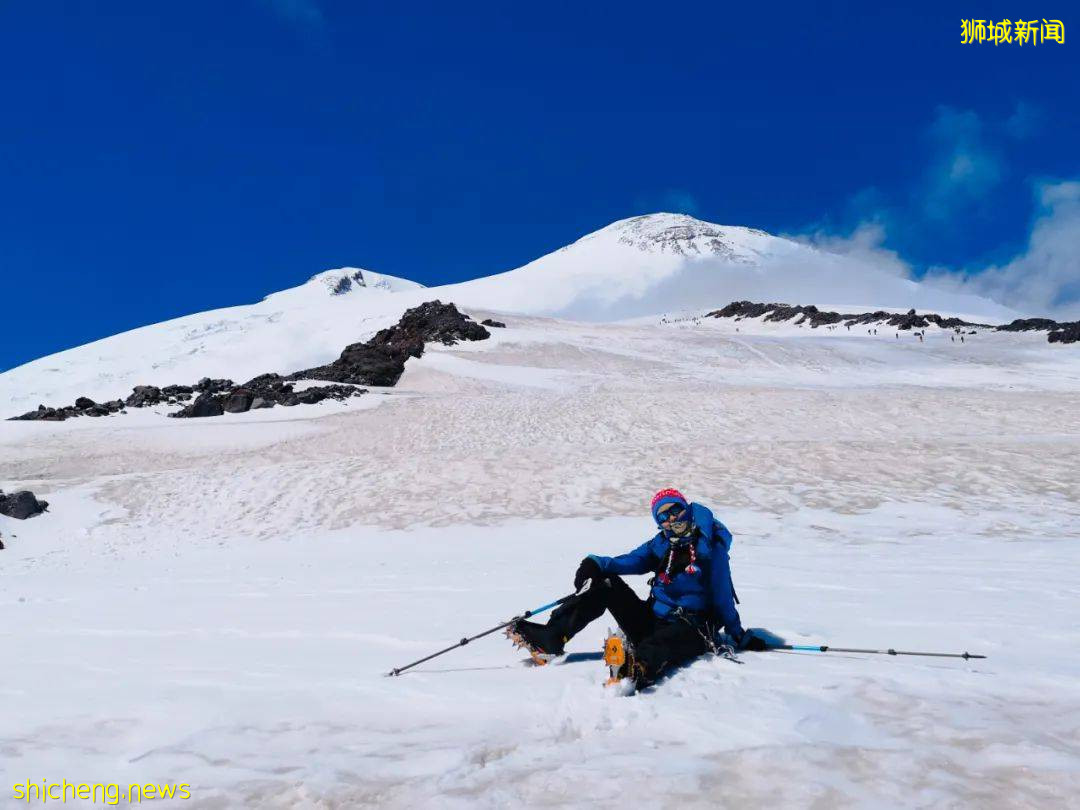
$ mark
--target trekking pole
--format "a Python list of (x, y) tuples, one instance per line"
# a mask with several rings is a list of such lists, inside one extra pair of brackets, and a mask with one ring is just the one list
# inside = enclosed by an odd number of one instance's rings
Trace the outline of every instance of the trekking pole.
[(537, 608), (525, 612), (497, 626), (473, 636), (463, 638), (455, 644), (418, 660), (398, 668), (393, 669), (385, 675), (389, 676), (398, 676), (403, 672), (419, 664), (423, 663), (511, 625), (521, 620), (537, 615), (557, 606), (585, 592), (591, 584), (591, 579), (580, 590)]
[(984, 659), (988, 656), (964, 652), (959, 654), (955, 653), (948, 653), (913, 651), (903, 651), (891, 649), (884, 650), (836, 647), (828, 645), (771, 645), (766, 649), (773, 650), (781, 650), (823, 652), (836, 652), (874, 654), (896, 656), (900, 655), (915, 656), (972, 659)]

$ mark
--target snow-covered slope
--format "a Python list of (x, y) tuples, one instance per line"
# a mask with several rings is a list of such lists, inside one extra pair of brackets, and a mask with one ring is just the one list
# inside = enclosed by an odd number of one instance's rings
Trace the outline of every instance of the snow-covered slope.
[(343, 347), (394, 322), (405, 308), (428, 298), (422, 284), (357, 268), (342, 268), (319, 273), (298, 287), (272, 294), (256, 304), (217, 309), (146, 326), (43, 358), (0, 374), (0, 416), (10, 416), (43, 403), (64, 402), (82, 394), (101, 400), (126, 395), (135, 384), (190, 383), (205, 376), (230, 378), (241, 381), (265, 372), (286, 372), (322, 364), (338, 356)]
[[(0, 489), (30, 488), (51, 503), (51, 512), (23, 523), (0, 517), (0, 647), (6, 663), (0, 693), (0, 806), (22, 780), (190, 783), (192, 799), (161, 807), (232, 808), (668, 808), (1070, 808), (1080, 788), (1080, 601), (1076, 587), (1080, 517), (1080, 353), (1025, 335), (979, 333), (962, 345), (937, 329), (918, 339), (751, 321), (589, 323), (516, 316), (486, 342), (434, 347), (409, 365), (398, 387), (350, 401), (193, 420), (164, 419), (145, 409), (121, 418), (0, 424)], [(713, 507), (735, 535), (731, 561), (743, 620), (797, 643), (982, 653), (986, 660), (771, 653), (700, 659), (644, 695), (611, 700), (598, 651), (611, 620), (605, 616), (570, 641), (568, 657), (546, 668), (527, 667), (505, 639), (490, 635), (394, 679), (384, 673), (566, 594), (581, 556), (626, 552), (652, 535), (649, 495), (668, 484)], [(645, 576), (627, 580), (644, 594)]]
[(938, 289), (886, 273), (878, 268), (755, 229), (715, 225), (681, 214), (653, 214), (619, 221), (516, 270), (438, 289), (454, 301), (495, 310), (515, 311), (577, 319), (608, 321), (679, 310), (719, 307), (738, 299), (812, 304), (824, 300), (840, 305), (873, 305), (965, 313), (1004, 321), (1017, 316), (1013, 311), (988, 300)]
[(930, 309), (993, 320), (1009, 320), (1017, 314), (987, 300), (932, 288), (793, 241), (746, 228), (713, 225), (684, 215), (656, 214), (619, 221), (516, 270), (463, 283), (426, 289), (406, 280), (348, 268), (321, 273), (299, 287), (273, 294), (256, 304), (213, 310), (130, 331), (37, 360), (0, 375), (0, 415), (12, 415), (43, 404), (67, 404), (80, 395), (103, 400), (126, 395), (134, 384), (190, 383), (204, 376), (243, 380), (265, 372), (283, 373), (323, 364), (337, 357), (344, 346), (363, 339), (396, 320), (406, 308), (436, 298), (480, 311), (554, 316), (593, 321), (608, 321), (686, 309), (718, 308), (738, 299)]

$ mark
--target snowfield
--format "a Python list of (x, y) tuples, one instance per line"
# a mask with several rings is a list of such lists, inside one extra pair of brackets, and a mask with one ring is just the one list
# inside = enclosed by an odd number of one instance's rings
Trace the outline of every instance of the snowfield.
[[(735, 295), (618, 321), (519, 311), (437, 290), (362, 288), (326, 298), (327, 282), (315, 280), (277, 322), (302, 324), (304, 307), (354, 307), (364, 334), (330, 326), (288, 360), (296, 368), (325, 361), (423, 299), (452, 300), (477, 319), (491, 315), (508, 323), (485, 342), (429, 348), (397, 385), (353, 400), (188, 420), (167, 419), (163, 408), (58, 423), (0, 422), (0, 489), (28, 488), (50, 502), (50, 513), (22, 522), (0, 517), (0, 650), (0, 807), (24, 781), (190, 783), (192, 800), (155, 805), (190, 808), (759, 807), (1068, 808), (1080, 790), (1080, 464), (1080, 348), (1047, 344), (1045, 334), (978, 333), (961, 345), (934, 327), (925, 337), (700, 318)], [(565, 659), (535, 668), (497, 634), (392, 678), (386, 672), (568, 593), (581, 556), (624, 552), (652, 536), (648, 498), (668, 484), (711, 507), (733, 532), (732, 568), (744, 623), (796, 643), (981, 653), (986, 661), (778, 652), (700, 659), (641, 695), (608, 695), (600, 652), (607, 616), (573, 639)], [(115, 397), (131, 382), (188, 382), (211, 373), (245, 378), (225, 361), (243, 356), (254, 372), (274, 370), (252, 347), (287, 348), (299, 333), (259, 326), (259, 343), (204, 342), (213, 370), (177, 359), (155, 380), (147, 356), (191, 327), (173, 322), (57, 355), (0, 375), (0, 401), (12, 408), (33, 394), (62, 405), (94, 381)]]

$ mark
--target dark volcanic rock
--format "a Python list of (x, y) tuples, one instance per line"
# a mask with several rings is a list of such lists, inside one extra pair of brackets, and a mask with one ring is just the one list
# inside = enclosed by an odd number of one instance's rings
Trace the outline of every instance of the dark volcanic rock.
[(1052, 330), (1059, 327), (1059, 324), (1053, 320), (1041, 318), (1028, 318), (1026, 319), (1017, 319), (1006, 325), (998, 326), (996, 330), (1014, 332)]
[(743, 319), (762, 317), (767, 321), (785, 321), (800, 317), (796, 323), (800, 325), (808, 321), (812, 327), (842, 323), (849, 328), (854, 325), (882, 324), (892, 326), (901, 331), (924, 328), (932, 324), (944, 329), (965, 330), (966, 335), (975, 335), (974, 327), (1010, 332), (1048, 331), (1047, 340), (1052, 343), (1080, 343), (1080, 322), (1062, 323), (1043, 318), (1018, 319), (1006, 325), (995, 326), (979, 323), (971, 323), (955, 317), (944, 318), (934, 313), (918, 314), (914, 308), (902, 315), (880, 311), (856, 314), (843, 314), (832, 312), (822, 312), (813, 306), (791, 306), (784, 304), (766, 304), (740, 301), (732, 303), (721, 309), (708, 313), (706, 317)]
[(20, 491), (6, 495), (0, 490), (0, 514), (22, 520), (45, 512), (48, 508), (48, 502), (39, 500), (29, 491)]
[(489, 318), (480, 322), (484, 326), (498, 328), (506, 328), (506, 324)]
[(486, 329), (458, 311), (455, 305), (432, 301), (406, 311), (396, 325), (380, 331), (367, 342), (348, 345), (337, 360), (328, 365), (289, 374), (289, 379), (316, 379), (351, 384), (392, 386), (396, 384), (404, 370), (407, 358), (422, 356), (425, 342), (437, 341), (450, 346), (462, 340), (476, 341), (489, 338), (490, 334)]
[(163, 399), (162, 390), (155, 386), (141, 385), (133, 387), (133, 393), (126, 398), (125, 402), (126, 406), (138, 408), (152, 406), (160, 403)]
[(403, 372), (405, 362), (409, 356), (419, 356), (422, 351), (422, 343), (416, 348), (415, 353), (410, 353), (398, 348), (382, 345), (372, 345), (368, 343), (347, 346), (337, 361), (325, 366), (298, 372), (291, 376), (296, 379), (313, 379), (328, 380), (343, 383), (388, 386), (394, 386)]
[(195, 418), (219, 416), (225, 412), (221, 402), (212, 393), (201, 393), (191, 404), (168, 416), (179, 418)]
[(1029, 318), (1025, 319), (1017, 319), (1006, 325), (995, 327), (999, 331), (1022, 332), (1048, 330), (1047, 342), (1066, 344), (1080, 342), (1080, 322), (1066, 322), (1060, 323), (1050, 319), (1040, 318)]
[(69, 418), (81, 416), (99, 417), (106, 416), (122, 411), (125, 405), (119, 399), (104, 403), (97, 403), (86, 397), (78, 397), (73, 406), (67, 406), (60, 408), (53, 408), (39, 405), (37, 409), (9, 419), (9, 421), (63, 421)]
[(743, 319), (763, 317), (769, 322), (783, 322), (797, 318), (796, 325), (809, 323), (812, 328), (842, 323), (846, 326), (880, 324), (892, 326), (901, 331), (922, 328), (932, 323), (944, 328), (955, 328), (963, 326), (987, 326), (983, 324), (970, 324), (958, 318), (943, 318), (939, 315), (931, 313), (919, 315), (913, 308), (903, 315), (883, 311), (849, 314), (820, 310), (815, 306), (790, 305), (773, 303), (767, 304), (741, 301), (732, 303), (721, 309), (708, 313), (706, 317)]
[(923, 328), (929, 325), (925, 318), (918, 316), (915, 309), (910, 309), (904, 316), (893, 316), (886, 321), (887, 324), (894, 326), (899, 330), (910, 330), (916, 328)]
[(267, 373), (255, 377), (243, 384), (242, 387), (252, 389), (275, 388), (285, 385), (291, 386), (282, 375), (275, 373)]
[(241, 387), (234, 390), (223, 398), (222, 406), (224, 411), (232, 413), (239, 413), (249, 411), (254, 401), (254, 393), (249, 389)]
[(217, 379), (203, 378), (193, 386), (194, 391), (202, 393), (219, 393), (235, 387), (235, 383), (229, 379)]
[(201, 392), (195, 401), (170, 416), (184, 418), (219, 416), (227, 412), (238, 413), (253, 409), (269, 408), (278, 405), (313, 404), (328, 399), (343, 400), (364, 394), (366, 390), (347, 385), (314, 386), (298, 394), (294, 390), (294, 384), (280, 374), (270, 373), (257, 376), (240, 387), (228, 380), (212, 380), (206, 377), (194, 386), (172, 385), (161, 388), (154, 386), (136, 386), (126, 401), (115, 400), (105, 403), (95, 403), (88, 398), (80, 397), (74, 406), (56, 409), (42, 405), (36, 410), (14, 418), (18, 420), (59, 421), (78, 416), (100, 417), (123, 411), (124, 407), (146, 407), (159, 404), (174, 405), (191, 399), (194, 391)]
[(737, 302), (733, 302), (721, 309), (707, 313), (705, 317), (724, 318), (735, 318), (739, 319), (760, 317), (770, 311), (770, 307), (775, 307), (778, 305), (771, 305), (754, 303), (747, 301), (741, 301)]
[(443, 304), (438, 299), (406, 311), (396, 326), (379, 332), (372, 340), (378, 343), (381, 339), (390, 345), (400, 342), (411, 342), (418, 340), (425, 342), (437, 341), (447, 345), (453, 345), (462, 340), (477, 341), (489, 338), (490, 334), (485, 328), (457, 310), (453, 303)]
[(961, 319), (956, 317), (948, 318), (943, 318), (936, 314), (928, 314), (924, 316), (928, 322), (937, 324), (940, 328), (953, 329), (970, 325)]
[(9, 418), (9, 421), (62, 421), (69, 417), (62, 409), (48, 408), (42, 404), (35, 410), (27, 412), (21, 415)]
[(1052, 343), (1060, 343), (1064, 344), (1080, 342), (1080, 321), (1062, 324), (1060, 329), (1050, 332), (1048, 336), (1048, 341)]
[(178, 401), (186, 401), (191, 399), (194, 390), (193, 386), (181, 385), (170, 385), (162, 388), (161, 394), (171, 399)]
[(364, 394), (366, 390), (347, 385), (312, 386), (300, 392), (294, 391), (294, 384), (278, 374), (272, 373), (258, 376), (244, 384), (222, 393), (204, 392), (190, 405), (171, 415), (181, 418), (216, 416), (226, 413), (241, 413), (249, 410), (269, 408), (281, 405), (289, 407), (301, 404), (315, 404), (327, 399), (343, 400)]

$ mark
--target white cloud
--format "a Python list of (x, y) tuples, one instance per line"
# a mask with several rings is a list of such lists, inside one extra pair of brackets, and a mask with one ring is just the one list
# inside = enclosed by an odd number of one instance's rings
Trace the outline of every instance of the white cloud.
[(992, 298), (1001, 303), (1034, 316), (1045, 316), (1068, 320), (1080, 319), (1080, 181), (1065, 181), (1054, 183), (1042, 183), (1037, 187), (1038, 214), (1031, 231), (1026, 250), (1004, 265), (958, 271), (936, 268), (927, 276), (936, 282), (964, 291)]
[[(932, 267), (923, 274), (885, 246), (887, 237), (922, 223), (925, 228), (934, 219), (940, 226), (986, 198), (1003, 176), (1003, 167), (996, 153), (986, 143), (984, 122), (974, 113), (941, 107), (928, 133), (937, 146), (930, 168), (910, 191), (913, 205), (906, 209), (889, 206), (874, 189), (864, 190), (853, 198), (852, 210), (862, 215), (860, 223), (851, 231), (842, 235), (817, 227), (795, 238), (823, 249), (855, 258), (868, 267), (958, 293), (978, 296), (1027, 315), (1067, 320), (1080, 319), (1080, 180), (1042, 182), (1035, 187), (1035, 215), (1025, 249), (1005, 264), (977, 267)], [(993, 123), (992, 131), (1020, 139), (1034, 134), (1041, 125), (1042, 111), (1021, 101), (1008, 121)]]
[[(1072, 320), (1080, 319), (1080, 180), (1041, 183), (1036, 190), (1037, 212), (1025, 250), (1005, 264), (964, 268), (932, 267), (918, 280), (933, 287), (987, 299), (1028, 316)], [(880, 222), (863, 222), (846, 236), (821, 231), (791, 237), (824, 250), (858, 260), (863, 266), (906, 279), (918, 279), (913, 267), (896, 252), (883, 246), (888, 233)]]
[(884, 247), (886, 232), (884, 225), (879, 222), (861, 222), (849, 235), (845, 236), (818, 231), (810, 234), (788, 235), (788, 237), (828, 252), (845, 256), (856, 260), (865, 266), (882, 271), (890, 275), (906, 279), (912, 278), (912, 268), (894, 251)]

